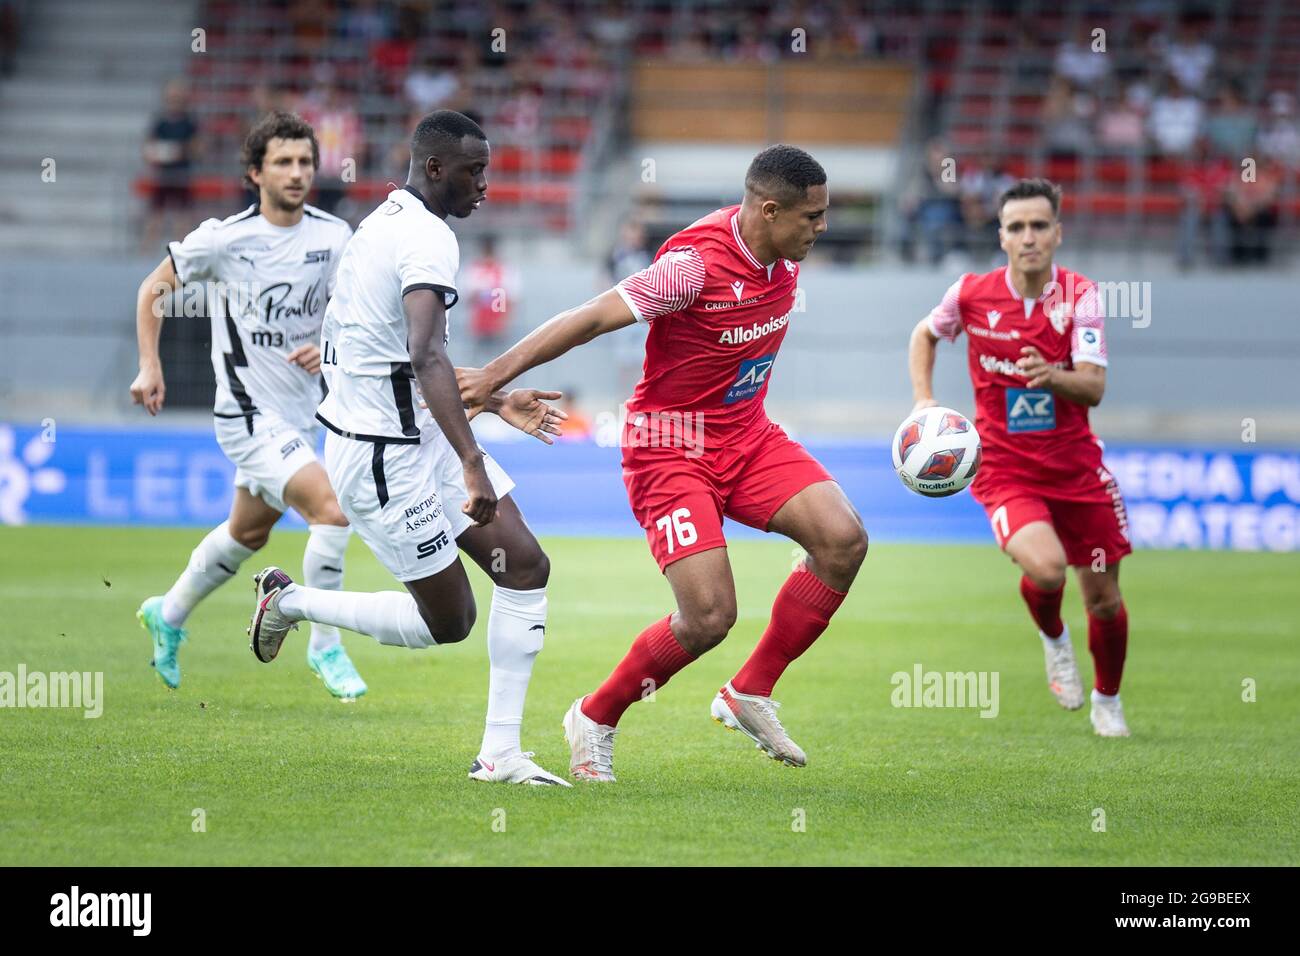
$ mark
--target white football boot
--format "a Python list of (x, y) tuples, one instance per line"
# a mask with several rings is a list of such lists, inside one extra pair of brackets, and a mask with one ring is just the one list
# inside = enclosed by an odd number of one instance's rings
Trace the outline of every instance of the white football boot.
[(1130, 731), (1126, 723), (1119, 695), (1108, 697), (1094, 689), (1091, 694), (1091, 702), (1090, 721), (1097, 735), (1105, 737), (1130, 737)]
[(469, 779), (485, 782), (496, 782), (532, 785), (571, 787), (570, 783), (546, 771), (533, 761), (534, 752), (516, 752), (516, 753), (491, 759), (481, 755), (476, 758), (468, 773)]
[(282, 615), (278, 608), (279, 597), (288, 588), (294, 586), (294, 581), (282, 570), (273, 566), (264, 569), (254, 576), (255, 592), (255, 607), (247, 633), (250, 637), (250, 648), (260, 662), (269, 663), (275, 659), (288, 632), (298, 629), (298, 623)]
[(596, 782), (615, 782), (612, 764), (612, 752), (616, 727), (599, 724), (587, 717), (580, 708), (585, 697), (579, 697), (573, 704), (563, 719), (565, 735), (571, 749), (570, 775), (576, 778)]
[(738, 730), (754, 740), (757, 748), (762, 750), (770, 757), (793, 767), (804, 767), (807, 761), (805, 752), (789, 738), (776, 714), (776, 710), (781, 705), (767, 697), (739, 694), (729, 682), (716, 695), (711, 706), (711, 717), (730, 730)]
[(1082, 686), (1069, 634), (1067, 625), (1058, 639), (1052, 639), (1039, 631), (1044, 649), (1048, 686), (1059, 704), (1067, 710), (1077, 710), (1083, 706), (1084, 698)]

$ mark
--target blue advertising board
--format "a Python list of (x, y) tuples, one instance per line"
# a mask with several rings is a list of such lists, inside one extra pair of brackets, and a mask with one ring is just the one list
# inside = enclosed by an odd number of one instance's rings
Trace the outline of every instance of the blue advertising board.
[[(0, 424), (0, 524), (90, 524), (206, 527), (220, 522), (229, 510), (234, 469), (223, 455), (209, 429), (74, 427), (48, 423), (32, 425)], [(1135, 547), (1288, 551), (1300, 549), (1300, 452), (1272, 450), (1216, 450), (1117, 446), (1108, 448), (1105, 461), (1118, 480), (1128, 506), (1131, 533)], [(484, 444), (518, 483), (514, 496), (537, 534), (641, 536), (628, 506), (622, 481), (619, 449), (588, 442), (562, 442), (552, 447), (529, 441)], [(908, 491), (894, 475), (886, 442), (808, 441), (808, 447), (836, 477), (862, 515), (874, 541), (993, 542), (982, 508), (966, 492), (946, 499), (925, 499)], [(748, 537), (758, 533), (729, 522), (728, 533)], [(303, 522), (292, 513), (284, 520), (301, 528)]]

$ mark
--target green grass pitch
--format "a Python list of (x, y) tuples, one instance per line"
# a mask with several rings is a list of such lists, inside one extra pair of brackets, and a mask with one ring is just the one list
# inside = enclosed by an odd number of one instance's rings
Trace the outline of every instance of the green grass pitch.
[[(982, 547), (874, 545), (855, 587), (822, 641), (792, 667), (777, 690), (785, 724), (810, 755), (806, 769), (783, 768), (708, 719), (710, 699), (753, 647), (793, 558), (790, 543), (776, 538), (732, 547), (741, 617), (727, 642), (628, 713), (616, 744), (617, 785), (566, 790), (478, 784), (465, 779), (481, 735), (487, 677), (484, 636), (488, 587), (474, 568), (481, 620), (467, 643), (415, 653), (344, 635), (371, 693), (353, 705), (333, 701), (305, 665), (305, 632), (293, 633), (275, 664), (259, 665), (246, 647), (251, 573), (266, 562), (298, 570), (305, 535), (285, 531), (191, 617), (180, 690), (168, 691), (148, 666), (149, 642), (133, 616), (140, 599), (166, 589), (202, 531), (74, 528), (0, 529), (0, 671), (103, 671), (105, 711), (95, 720), (69, 709), (0, 709), (0, 864), (669, 864), (1023, 864), (1076, 865), (1291, 864), (1296, 863), (1300, 680), (1295, 601), (1300, 555), (1143, 552), (1125, 562), (1124, 585), (1132, 626), (1124, 699), (1134, 738), (1104, 741), (1091, 734), (1086, 711), (1062, 712), (1046, 691), (1040, 646), (1016, 590), (1015, 570), (991, 544)], [(550, 623), (528, 701), (523, 742), (553, 772), (568, 769), (560, 718), (572, 699), (603, 679), (639, 630), (671, 608), (668, 590), (640, 540), (551, 539)], [(986, 720), (973, 709), (895, 708), (891, 675), (919, 664), (928, 671), (998, 671), (1000, 713)], [(353, 589), (397, 588), (355, 537), (345, 581)], [(1086, 682), (1092, 675), (1077, 587), (1070, 583), (1065, 608)], [(1255, 701), (1242, 700), (1247, 678), (1255, 681)], [(194, 832), (194, 810), (202, 810), (206, 830)]]

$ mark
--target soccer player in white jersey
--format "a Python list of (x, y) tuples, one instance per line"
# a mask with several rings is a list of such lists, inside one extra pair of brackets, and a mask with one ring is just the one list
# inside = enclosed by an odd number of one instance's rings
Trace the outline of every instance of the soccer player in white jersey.
[[(183, 625), (197, 603), (235, 574), (241, 563), (262, 547), (287, 506), (296, 509), (311, 529), (304, 557), (304, 580), (316, 588), (340, 589), (349, 528), (315, 452), (320, 429), (313, 416), (322, 393), (319, 342), (321, 323), (343, 250), (352, 232), (348, 224), (305, 203), (318, 162), (318, 145), (312, 128), (295, 114), (270, 113), (249, 132), (241, 158), (246, 181), (259, 191), (260, 202), (225, 220), (207, 219), (182, 241), (169, 244), (169, 254), (141, 285), (136, 306), (140, 372), (131, 386), (132, 399), (154, 416), (164, 407), (165, 385), (158, 347), (162, 318), (175, 291), (187, 283), (202, 283), (212, 327), (212, 361), (216, 377), (215, 430), (220, 447), (236, 466), (234, 498), (228, 520), (210, 532), (192, 553), (189, 564), (165, 595), (148, 598), (136, 614), (153, 639), (153, 665), (167, 687), (179, 686), (178, 648), (187, 635)], [(332, 695), (350, 701), (368, 689), (341, 644), (338, 628), (314, 624), (306, 658)]]
[[(509, 494), (514, 482), (474, 441), (448, 353), (448, 310), (457, 302), (458, 241), (444, 219), (468, 217), (485, 197), (489, 146), (479, 125), (458, 112), (440, 109), (423, 118), (413, 133), (409, 179), (360, 224), (343, 257), (324, 325), (321, 353), (330, 389), (316, 416), (327, 427), (325, 465), (345, 516), (375, 555), (408, 590), (360, 594), (295, 584), (280, 568), (268, 567), (256, 576), (256, 602), (249, 631), (253, 653), (264, 662), (274, 660), (288, 631), (304, 619), (369, 634), (382, 644), (417, 648), (460, 642), (468, 636), (477, 617), (474, 599), (458, 550), (463, 550), (492, 578), (494, 590), (488, 622), (489, 699), (483, 744), (468, 776), (481, 781), (570, 786), (521, 752), (520, 730), (528, 681), (545, 632), (549, 562)], [(560, 394), (522, 389), (493, 394), (485, 409), (549, 444), (564, 415), (539, 400)]]

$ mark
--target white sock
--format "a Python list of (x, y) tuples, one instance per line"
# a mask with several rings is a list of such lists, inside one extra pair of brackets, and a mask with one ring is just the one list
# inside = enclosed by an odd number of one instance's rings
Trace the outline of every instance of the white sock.
[(1044, 642), (1049, 644), (1053, 647), (1059, 647), (1062, 642), (1068, 642), (1069, 638), (1069, 634), (1068, 625), (1063, 625), (1063, 629), (1060, 635), (1054, 637), (1050, 637), (1040, 630), (1040, 637)]
[(1118, 693), (1112, 696), (1103, 694), (1094, 687), (1091, 692), (1091, 699), (1094, 704), (1109, 704), (1116, 701), (1120, 698)]
[(286, 589), (279, 599), (278, 606), (281, 613), (294, 620), (303, 620), (340, 627), (370, 636), (382, 644), (418, 649), (434, 645), (433, 638), (412, 597), (406, 593), (390, 591), (369, 593), (328, 590), (295, 585)]
[(163, 598), (162, 615), (165, 622), (172, 627), (180, 627), (201, 600), (236, 574), (240, 565), (255, 552), (236, 542), (230, 535), (226, 521), (208, 533), (191, 554), (189, 564)]
[[(318, 525), (309, 525), (309, 536), (303, 559), (303, 582), (307, 587), (337, 591), (341, 590), (345, 555), (351, 531), (350, 526)], [(340, 643), (340, 634), (336, 626), (312, 621), (311, 631), (310, 650), (319, 653)]]
[(481, 752), (483, 756), (503, 756), (520, 751), (520, 732), (526, 695), (535, 658), (542, 647), (547, 609), (546, 589), (514, 590), (497, 586), (494, 590), (489, 617), (487, 642), (490, 665), (487, 717)]

